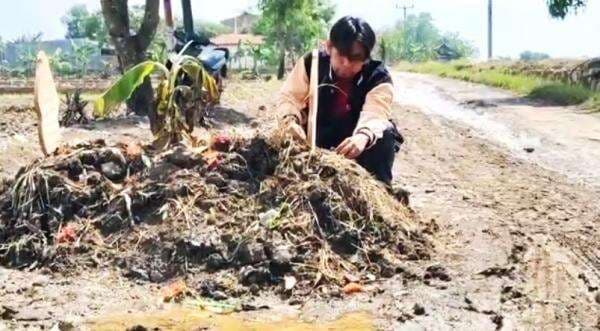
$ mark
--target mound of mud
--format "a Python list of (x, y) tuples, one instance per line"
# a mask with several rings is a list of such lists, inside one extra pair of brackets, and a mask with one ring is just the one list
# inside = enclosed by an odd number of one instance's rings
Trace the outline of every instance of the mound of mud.
[(401, 261), (427, 258), (429, 247), (409, 211), (359, 166), (328, 151), (311, 152), (293, 142), (269, 137), (258, 136), (250, 139), (220, 137), (212, 142), (212, 148), (192, 148), (178, 146), (166, 152), (155, 152), (150, 147), (123, 144), (109, 147), (102, 140), (61, 149), (53, 156), (36, 162), (22, 169), (15, 178), (0, 188), (0, 263), (6, 266), (20, 268), (46, 267), (59, 272), (115, 266), (126, 276), (160, 283), (176, 276), (201, 279), (193, 276), (203, 272), (213, 273), (211, 286), (222, 287), (231, 294), (252, 286), (274, 286), (292, 288), (311, 288), (319, 284), (340, 285), (350, 278), (390, 277), (401, 270)]

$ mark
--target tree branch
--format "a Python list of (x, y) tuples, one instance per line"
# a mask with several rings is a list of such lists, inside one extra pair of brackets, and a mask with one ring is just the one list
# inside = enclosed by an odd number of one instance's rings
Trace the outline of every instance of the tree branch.
[(140, 50), (146, 50), (150, 44), (156, 32), (159, 21), (159, 0), (146, 0), (145, 10), (144, 17), (143, 21), (136, 35), (138, 46)]

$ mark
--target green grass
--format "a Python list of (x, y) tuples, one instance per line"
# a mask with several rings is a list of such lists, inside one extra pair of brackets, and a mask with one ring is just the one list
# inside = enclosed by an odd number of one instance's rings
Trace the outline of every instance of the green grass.
[(580, 105), (584, 108), (594, 112), (600, 112), (600, 93), (591, 90), (581, 85), (572, 85), (561, 82), (544, 79), (539, 77), (515, 74), (509, 74), (498, 68), (481, 67), (461, 61), (446, 63), (435, 62), (415, 63), (402, 63), (395, 67), (399, 70), (429, 74), (483, 84), (513, 91), (523, 96), (533, 99), (546, 101), (559, 105)]

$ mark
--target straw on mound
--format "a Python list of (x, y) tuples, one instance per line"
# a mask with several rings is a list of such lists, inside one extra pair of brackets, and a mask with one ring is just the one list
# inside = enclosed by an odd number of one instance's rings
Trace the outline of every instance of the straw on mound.
[(128, 276), (154, 281), (162, 281), (178, 275), (207, 271), (231, 278), (231, 268), (237, 271), (233, 283), (265, 285), (283, 283), (284, 276), (293, 274), (299, 285), (312, 286), (317, 283), (340, 284), (346, 275), (389, 277), (398, 271), (400, 260), (427, 258), (428, 245), (408, 210), (387, 193), (386, 189), (359, 166), (328, 151), (308, 151), (306, 147), (272, 134), (248, 139), (221, 139), (212, 145), (215, 149), (178, 147), (160, 154), (133, 144), (108, 147), (101, 141), (64, 149), (52, 157), (33, 163), (19, 172), (13, 182), (1, 190), (0, 263), (14, 267), (44, 265), (61, 272), (82, 266), (95, 267), (116, 264)]

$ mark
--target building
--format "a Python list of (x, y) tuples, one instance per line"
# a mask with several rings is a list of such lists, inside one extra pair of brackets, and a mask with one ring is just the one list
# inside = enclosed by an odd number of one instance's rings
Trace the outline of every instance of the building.
[(251, 45), (249, 46), (264, 45), (264, 40), (263, 36), (250, 34), (240, 34), (233, 33), (229, 34), (217, 35), (209, 40), (218, 47), (223, 47), (229, 49), (230, 55), (229, 67), (236, 69), (247, 69), (253, 66), (253, 59), (251, 55), (247, 54), (241, 55), (238, 50), (242, 46)]
[(259, 15), (255, 15), (244, 11), (241, 15), (221, 21), (221, 24), (228, 26), (232, 30), (234, 34), (247, 34), (251, 33), (254, 25), (259, 19)]
[(458, 53), (444, 42), (439, 46), (435, 50), (438, 56), (438, 60), (441, 61), (449, 61), (457, 59), (460, 57)]
[(210, 39), (212, 43), (220, 47), (225, 47), (229, 48), (231, 53), (235, 53), (235, 52), (240, 44), (260, 45), (264, 44), (264, 40), (263, 36), (250, 34), (240, 34), (233, 33), (229, 34), (224, 34), (216, 36)]

